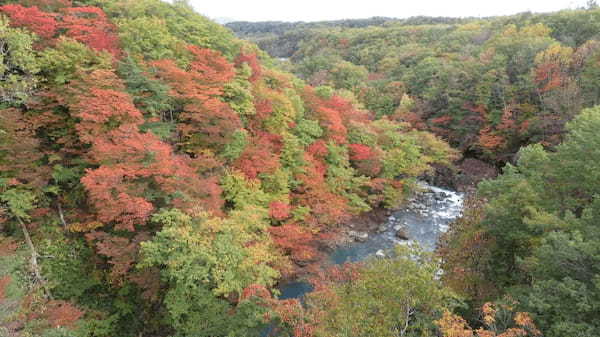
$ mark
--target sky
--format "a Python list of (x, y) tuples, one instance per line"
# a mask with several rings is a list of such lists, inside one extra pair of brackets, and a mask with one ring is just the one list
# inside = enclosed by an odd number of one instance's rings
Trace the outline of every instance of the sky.
[(448, 16), (455, 17), (508, 15), (526, 11), (539, 12), (546, 12), (569, 8), (583, 7), (587, 2), (586, 0), (439, 0), (297, 0), (290, 1), (282, 0), (189, 0), (196, 10), (202, 14), (214, 19), (226, 19), (230, 21), (303, 21), (333, 20), (351, 18), (364, 18), (379, 16), (403, 18), (422, 15), (429, 16)]

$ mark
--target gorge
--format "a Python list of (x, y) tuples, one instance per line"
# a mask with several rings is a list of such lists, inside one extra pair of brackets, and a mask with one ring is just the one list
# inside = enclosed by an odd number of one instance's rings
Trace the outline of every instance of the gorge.
[[(418, 244), (426, 250), (431, 251), (435, 249), (439, 235), (448, 229), (448, 224), (461, 215), (462, 211), (464, 194), (432, 186), (425, 183), (420, 183), (421, 191), (408, 201), (407, 206), (393, 212), (388, 218), (386, 222), (380, 225), (375, 233), (369, 233), (369, 237), (362, 242), (346, 243), (334, 248), (327, 256), (328, 262), (321, 263), (326, 266), (330, 263), (334, 265), (350, 262), (356, 262), (375, 257), (385, 258), (387, 253), (392, 250), (395, 245)], [(313, 289), (309, 283), (301, 281), (296, 281), (281, 285), (279, 289), (281, 293), (279, 299), (300, 298)], [(398, 238), (398, 231), (404, 232), (408, 240)]]

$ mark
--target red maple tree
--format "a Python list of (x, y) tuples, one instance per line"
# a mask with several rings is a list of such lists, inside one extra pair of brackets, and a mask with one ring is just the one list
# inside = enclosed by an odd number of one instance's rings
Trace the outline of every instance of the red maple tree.
[(181, 69), (171, 60), (161, 60), (150, 63), (156, 70), (159, 78), (167, 82), (171, 87), (171, 95), (182, 104), (183, 110), (180, 114), (178, 128), (181, 133), (183, 146), (190, 152), (200, 151), (206, 148), (211, 147), (219, 149), (230, 141), (233, 132), (241, 127), (241, 121), (238, 116), (227, 104), (220, 100), (219, 96), (223, 93), (224, 85), (233, 78), (235, 74), (234, 67), (218, 52), (208, 49), (202, 49), (195, 46), (191, 46), (187, 49), (194, 55), (194, 59), (190, 64), (188, 69)]
[(10, 25), (14, 27), (25, 27), (44, 39), (50, 39), (54, 37), (58, 28), (58, 24), (56, 20), (56, 15), (41, 11), (37, 6), (30, 7), (28, 8), (18, 4), (8, 4), (0, 7), (0, 11), (7, 15), (10, 19)]
[(244, 54), (246, 53), (242, 53), (235, 59), (235, 65), (238, 66), (245, 63), (249, 66), (252, 71), (251, 77), (248, 79), (252, 82), (255, 82), (261, 77), (262, 73), (262, 68), (258, 59), (256, 53)]
[(111, 23), (103, 10), (97, 7), (72, 7), (63, 9), (62, 21), (60, 23), (59, 27), (66, 30), (66, 35), (80, 42), (85, 44), (91, 48), (100, 51), (105, 51), (110, 53), (114, 56), (118, 58), (121, 53), (119, 46), (119, 41), (116, 26)]

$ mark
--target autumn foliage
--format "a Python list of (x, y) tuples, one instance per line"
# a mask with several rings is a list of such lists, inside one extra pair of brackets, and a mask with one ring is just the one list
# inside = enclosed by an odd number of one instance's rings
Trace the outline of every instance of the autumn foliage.
[(223, 93), (224, 84), (232, 79), (234, 75), (234, 67), (216, 51), (189, 46), (188, 51), (195, 57), (187, 69), (181, 69), (171, 60), (162, 60), (153, 62), (152, 66), (158, 70), (158, 77), (168, 83), (171, 87), (171, 95), (180, 101), (182, 108), (178, 128), (182, 134), (181, 145), (192, 152), (211, 146), (222, 146), (230, 141), (232, 133), (241, 127), (241, 122), (239, 118), (228, 105), (224, 103), (217, 97)]
[(70, 328), (83, 316), (84, 312), (80, 310), (71, 303), (63, 301), (51, 301), (48, 305), (47, 311), (45, 313), (45, 317), (50, 325), (53, 327), (65, 327)]
[(50, 43), (59, 30), (65, 31), (67, 36), (87, 45), (95, 50), (108, 52), (118, 58), (121, 52), (118, 42), (117, 29), (109, 20), (103, 10), (97, 7), (66, 7), (61, 9), (59, 13), (45, 13), (36, 6), (28, 7), (24, 7), (21, 5), (9, 4), (0, 7), (0, 12), (6, 13), (11, 19), (11, 25), (18, 27), (23, 27), (29, 29), (43, 39)]
[[(503, 305), (495, 305), (491, 303), (485, 303), (481, 310), (481, 318), (484, 327), (476, 329), (472, 329), (463, 318), (446, 311), (441, 319), (436, 322), (440, 329), (444, 337), (527, 337), (525, 336), (533, 337), (542, 335), (536, 326), (528, 313), (520, 312), (512, 313), (509, 306)], [(512, 314), (510, 320), (514, 322), (512, 327), (501, 327), (506, 322), (499, 322), (499, 311), (507, 311)]]
[(349, 145), (350, 153), (350, 159), (358, 161), (365, 160), (373, 159), (374, 155), (375, 156), (372, 150), (369, 146), (362, 144), (351, 144)]
[(6, 289), (8, 285), (12, 280), (10, 276), (8, 275), (6, 275), (1, 278), (0, 279), (0, 301), (5, 299), (7, 294), (5, 293), (7, 293)]
[(265, 174), (272, 173), (280, 166), (279, 161), (278, 140), (278, 136), (264, 133), (251, 139), (250, 143), (233, 165), (238, 168), (250, 179), (256, 179), (261, 174)]
[(291, 207), (287, 204), (279, 201), (275, 201), (270, 203), (269, 208), (269, 213), (271, 217), (277, 220), (284, 220), (290, 216)]
[(255, 82), (261, 77), (262, 73), (262, 68), (258, 59), (256, 53), (243, 54), (243, 53), (236, 58), (235, 62), (236, 66), (243, 64), (247, 64), (252, 71), (251, 77), (248, 79), (252, 82)]
[(60, 26), (61, 28), (66, 30), (66, 35), (74, 39), (87, 45), (91, 48), (100, 51), (105, 51), (111, 53), (114, 57), (119, 57), (120, 53), (120, 49), (118, 43), (117, 28), (111, 23), (102, 9), (95, 7), (76, 7), (64, 9)]
[(58, 22), (56, 20), (56, 15), (43, 12), (35, 6), (31, 7), (26, 7), (16, 4), (8, 4), (0, 7), (0, 11), (8, 15), (11, 20), (11, 26), (18, 27), (23, 27), (28, 29), (45, 39), (50, 39), (54, 37), (59, 26)]
[(269, 230), (272, 236), (275, 244), (285, 252), (289, 254), (294, 261), (304, 263), (314, 261), (319, 255), (316, 244), (316, 238), (310, 229), (296, 224), (285, 224), (285, 225), (273, 227)]
[[(339, 225), (357, 214), (402, 200), (406, 179), (413, 179), (435, 161), (446, 155), (448, 148), (442, 148), (438, 159), (429, 159), (427, 146), (417, 144), (421, 136), (388, 119), (376, 125), (375, 117), (341, 93), (312, 88), (291, 75), (261, 62), (260, 51), (235, 39), (229, 32), (196, 14), (183, 3), (171, 4), (154, 0), (138, 2), (100, 1), (97, 7), (65, 0), (31, 0), (0, 6), (0, 13), (9, 19), (1, 22), (8, 50), (22, 52), (2, 75), (0, 117), (0, 235), (13, 238), (20, 243), (0, 248), (0, 258), (12, 257), (10, 268), (0, 268), (0, 303), (21, 276), (24, 284), (11, 316), (22, 320), (14, 326), (33, 336), (82, 329), (82, 335), (115, 336), (172, 334), (195, 335), (205, 327), (211, 335), (242, 335), (276, 319), (298, 336), (313, 336), (313, 327), (305, 322), (305, 312), (298, 300), (276, 300), (272, 291), (283, 276), (292, 277), (303, 270), (313, 270), (322, 255), (323, 244), (339, 235)], [(399, 173), (393, 160), (410, 155), (418, 168)], [(149, 32), (133, 42), (125, 37), (140, 21)]]

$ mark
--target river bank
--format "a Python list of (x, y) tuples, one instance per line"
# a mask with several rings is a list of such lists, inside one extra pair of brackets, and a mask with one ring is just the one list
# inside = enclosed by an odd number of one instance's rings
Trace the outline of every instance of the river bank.
[[(324, 248), (324, 256), (318, 263), (318, 268), (325, 268), (337, 264), (360, 261), (375, 256), (384, 257), (387, 250), (392, 249), (395, 245), (417, 243), (423, 248), (430, 251), (434, 250), (439, 236), (448, 229), (448, 225), (462, 213), (464, 194), (450, 190), (432, 186), (422, 182), (419, 190), (402, 208), (395, 210), (376, 210), (355, 218), (340, 229), (340, 238), (327, 244)], [(279, 289), (281, 293), (280, 298), (300, 298), (313, 289), (305, 279), (308, 273), (298, 275), (296, 279), (281, 283)]]

